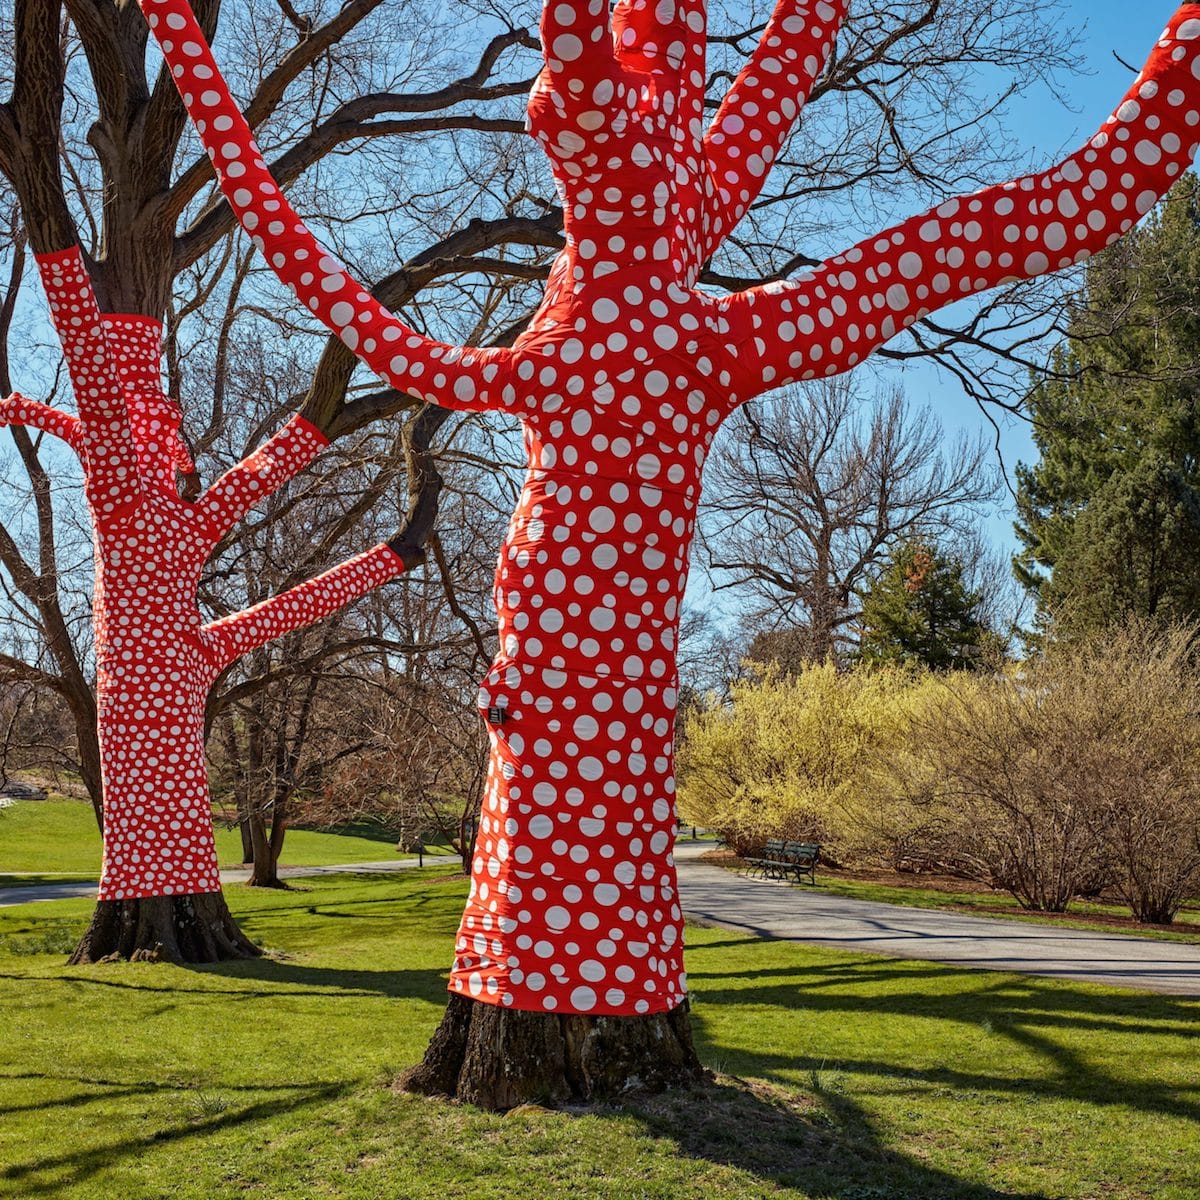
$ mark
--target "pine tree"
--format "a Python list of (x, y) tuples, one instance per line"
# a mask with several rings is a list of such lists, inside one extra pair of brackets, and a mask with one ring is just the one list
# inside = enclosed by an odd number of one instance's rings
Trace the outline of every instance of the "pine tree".
[(860, 660), (870, 664), (924, 665), (937, 670), (972, 668), (996, 639), (981, 616), (981, 596), (967, 585), (962, 561), (939, 551), (932, 542), (913, 539), (897, 548), (863, 600)]
[(1196, 413), (1200, 384), (1200, 180), (1189, 172), (1145, 224), (1088, 265), (1083, 286), (1068, 318), (1068, 335), (1033, 394), (1031, 408), (1039, 461), (1018, 469), (1018, 535), (1025, 548), (1014, 562), (1019, 579), (1036, 594), (1043, 616), (1057, 613), (1076, 629), (1102, 627), (1129, 614), (1152, 618), (1193, 618), (1200, 614), (1200, 429)]

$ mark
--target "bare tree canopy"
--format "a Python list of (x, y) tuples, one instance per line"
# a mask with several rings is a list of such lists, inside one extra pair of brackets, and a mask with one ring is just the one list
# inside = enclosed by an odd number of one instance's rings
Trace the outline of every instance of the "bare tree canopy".
[(707, 470), (705, 510), (701, 525), (707, 564), (717, 588), (735, 587), (750, 598), (749, 620), (758, 627), (802, 627), (810, 657), (818, 661), (845, 651), (855, 640), (862, 589), (889, 550), (905, 539), (923, 535), (938, 539), (968, 535), (977, 510), (996, 495), (997, 479), (983, 442), (963, 437), (949, 440), (929, 410), (914, 410), (895, 386), (878, 398), (866, 396), (852, 377), (842, 376), (760, 400), (739, 410), (715, 447)]

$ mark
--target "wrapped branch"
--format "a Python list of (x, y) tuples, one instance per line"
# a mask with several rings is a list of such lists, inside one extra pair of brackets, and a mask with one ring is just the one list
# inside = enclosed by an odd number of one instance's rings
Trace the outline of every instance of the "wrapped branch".
[(714, 190), (705, 208), (701, 261), (706, 261), (739, 222), (760, 193), (774, 161), (829, 60), (847, 7), (846, 0), (780, 0), (756, 47), (727, 93), (704, 139), (704, 158)]
[(281, 594), (240, 612), (211, 623), (202, 629), (202, 638), (218, 670), (223, 670), (241, 656), (286, 634), (316, 623), (384, 583), (399, 576), (405, 569), (404, 561), (387, 543), (381, 544)]
[(329, 443), (329, 439), (303, 417), (295, 416), (264, 444), (216, 480), (198, 502), (198, 506), (222, 534), (239, 521), (256, 505), (276, 492), (313, 461)]
[(78, 453), (81, 453), (82, 437), (81, 424), (79, 418), (38, 401), (31, 400), (15, 393), (0, 400), (0, 426), (21, 426), (38, 430), (58, 438), (63, 441)]
[(1088, 144), (1051, 169), (955, 199), (866, 240), (796, 279), (743, 291), (722, 301), (721, 307), (731, 326), (727, 346), (737, 362), (733, 377), (737, 401), (797, 380), (837, 374), (858, 364), (902, 329), (954, 301), (1014, 279), (1034, 277), (1082, 261), (1114, 242), (1148, 212), (1190, 163), (1197, 149), (1196, 69), (1200, 62), (1200, 5), (1185, 5), (1177, 12), (1120, 106)]
[(85, 466), (87, 499), (98, 515), (111, 516), (135, 504), (141, 491), (138, 464), (123, 396), (122, 382), (108, 352), (102, 316), (79, 248), (78, 244), (60, 252), (35, 255), (50, 307), (51, 318), (61, 342), (79, 412), (81, 448)]
[(503, 394), (509, 377), (510, 353), (507, 349), (475, 349), (449, 345), (415, 332), (370, 295), (302, 223), (271, 174), (247, 124), (218, 69), (187, 0), (147, 0), (147, 17), (218, 175), (221, 186), (243, 226), (263, 252), (277, 275), (361, 360), (393, 386), (426, 401), (455, 409), (485, 410), (512, 402), (515, 393)]

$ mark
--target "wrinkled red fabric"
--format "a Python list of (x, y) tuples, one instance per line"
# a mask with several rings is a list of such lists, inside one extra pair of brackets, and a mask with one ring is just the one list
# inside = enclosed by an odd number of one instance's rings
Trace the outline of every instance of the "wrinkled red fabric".
[(490, 768), (451, 988), (480, 1000), (527, 1010), (630, 1015), (668, 1010), (683, 1000), (682, 930), (672, 852), (674, 822), (673, 727), (677, 697), (675, 645), (704, 459), (719, 423), (740, 403), (782, 383), (846, 370), (922, 314), (1008, 279), (1054, 270), (1094, 253), (1131, 227), (1190, 162), (1196, 143), (1200, 7), (1187, 5), (1175, 16), (1119, 110), (1088, 145), (1051, 171), (952, 201), (867, 241), (793, 280), (719, 298), (696, 287), (702, 266), (748, 209), (830, 53), (846, 5), (840, 0), (783, 0), (710, 126), (705, 126), (705, 9), (697, 0), (620, 0), (611, 16), (604, 1), (550, 0), (541, 19), (545, 65), (529, 97), (529, 128), (548, 156), (563, 204), (566, 238), (535, 318), (511, 350), (450, 347), (415, 332), (373, 300), (300, 221), (270, 176), (185, 0), (140, 0), (228, 198), (280, 278), (373, 369), (397, 387), (445, 407), (510, 410), (523, 424), (529, 472), (500, 555), (495, 586), (501, 650), (479, 693), (491, 737)]
[(203, 727), (206, 698), (215, 678), (242, 653), (321, 618), (403, 571), (402, 561), (384, 544), (245, 612), (205, 624), (196, 601), (201, 571), (220, 538), (252, 507), (301, 471), (327, 444), (327, 438), (299, 416), (214, 484), (195, 504), (179, 499), (176, 476), (194, 469), (180, 434), (181, 410), (161, 387), (161, 324), (143, 316), (99, 313), (81, 252), (75, 247), (36, 258), (55, 326), (60, 336), (79, 412), (78, 418), (17, 395), (0, 402), (0, 424), (30, 426), (60, 437), (78, 452), (83, 468), (95, 548), (94, 622), (98, 724), (104, 796), (104, 860), (99, 894), (102, 901), (219, 891), (206, 770)]

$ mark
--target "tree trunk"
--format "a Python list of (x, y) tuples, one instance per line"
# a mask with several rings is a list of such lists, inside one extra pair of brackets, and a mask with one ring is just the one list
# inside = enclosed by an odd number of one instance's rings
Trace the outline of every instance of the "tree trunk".
[(246, 886), (286, 890), (289, 886), (278, 876), (278, 862), (283, 840), (281, 833), (277, 843), (273, 828), (269, 837), (265, 822), (258, 807), (251, 802), (248, 820), (253, 847), (251, 876)]
[[(238, 780), (235, 786), (235, 794), (242, 851), (242, 865), (252, 865), (256, 859), (253, 823), (255, 819), (244, 778)], [(230, 739), (233, 754), (239, 753), (236, 742)], [(231, 760), (236, 764), (237, 758)]]
[(400, 1076), (398, 1087), (406, 1092), (450, 1097), (493, 1111), (504, 1111), (525, 1103), (590, 1103), (702, 1084), (712, 1079), (697, 1057), (692, 1041), (687, 1001), (666, 1013), (632, 1017), (561, 1015), (513, 1010), (452, 995), (441, 1023), (421, 1063)]
[(242, 865), (252, 865), (254, 861), (254, 853), (253, 836), (248, 815), (244, 811), (239, 817), (239, 829), (242, 847)]
[(93, 808), (98, 830), (103, 836), (103, 787), (100, 751), (96, 725), (96, 712), (93, 698), (89, 692), (85, 696), (68, 698), (74, 721), (81, 779), (86, 789)]
[(208, 963), (257, 957), (263, 952), (245, 937), (233, 919), (220, 892), (181, 896), (99, 901), (90, 924), (68, 963), (72, 965), (122, 960), (150, 962)]

